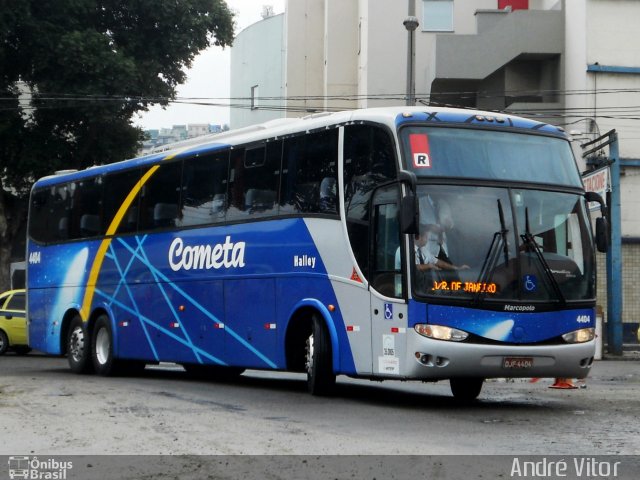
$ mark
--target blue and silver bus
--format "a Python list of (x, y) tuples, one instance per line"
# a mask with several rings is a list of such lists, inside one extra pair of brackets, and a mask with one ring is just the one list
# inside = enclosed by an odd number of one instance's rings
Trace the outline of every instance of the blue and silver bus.
[(585, 193), (567, 136), (559, 128), (527, 119), (468, 110), (406, 107), (361, 110), (281, 120), (218, 135), (176, 149), (117, 163), (49, 176), (35, 182), (30, 199), (27, 262), (29, 346), (49, 354), (66, 355), (73, 372), (107, 375), (135, 371), (157, 362), (174, 362), (194, 373), (216, 377), (239, 375), (246, 369), (305, 372), (311, 394), (329, 394), (338, 375), (380, 380), (393, 379), (429, 381), (449, 380), (454, 397), (476, 399), (485, 379), (499, 377), (587, 377), (595, 349), (595, 282), (594, 239), (586, 203), (596, 197)]

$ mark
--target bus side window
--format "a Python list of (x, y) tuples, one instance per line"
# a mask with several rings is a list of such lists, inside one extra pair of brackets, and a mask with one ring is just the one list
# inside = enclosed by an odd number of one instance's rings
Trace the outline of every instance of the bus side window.
[(28, 229), (30, 238), (43, 243), (49, 242), (54, 238), (52, 230), (52, 224), (49, 213), (49, 203), (52, 199), (49, 188), (32, 192)]
[(180, 200), (180, 191), (182, 171), (182, 161), (168, 163), (161, 163), (159, 169), (151, 176), (142, 190), (139, 207), (139, 230), (149, 230), (175, 227), (178, 216), (178, 208)]
[(227, 206), (227, 181), (229, 161), (229, 151), (224, 151), (202, 157), (198, 157), (185, 160), (183, 175), (181, 199), (181, 213), (178, 222), (179, 226), (188, 226), (224, 222)]
[(229, 179), (228, 192), (228, 203), (229, 207), (227, 211), (227, 221), (238, 220), (244, 218), (244, 211), (245, 207), (244, 196), (244, 166), (245, 148), (237, 148), (230, 151)]
[(251, 217), (268, 216), (276, 215), (278, 211), (278, 193), (280, 170), (282, 141), (273, 141), (268, 143), (264, 143), (256, 147), (246, 148), (243, 168), (243, 185), (244, 212)]
[(63, 241), (70, 239), (70, 215), (72, 203), (71, 202), (72, 190), (68, 184), (57, 186), (52, 188), (52, 196), (50, 200), (49, 236), (51, 241)]
[(284, 140), (282, 176), (280, 199), (280, 214), (297, 213), (310, 213), (337, 214), (337, 204), (335, 200), (337, 175), (337, 163), (338, 129), (325, 130), (291, 138)]
[(389, 297), (402, 297), (403, 293), (402, 286), (401, 238), (398, 215), (398, 202), (399, 192), (395, 186), (388, 189), (379, 190), (374, 203), (374, 210), (373, 219), (374, 223), (371, 259), (372, 259), (371, 277), (372, 287), (382, 294)]
[(84, 238), (97, 236), (103, 234), (102, 227), (102, 200), (103, 196), (102, 185), (102, 177), (96, 177), (79, 181), (75, 183), (75, 191), (73, 197), (73, 202), (71, 234), (72, 238)]
[[(106, 233), (123, 203), (140, 178), (141, 171), (137, 169), (108, 174), (104, 178), (104, 192), (109, 193), (104, 196), (103, 203), (102, 231)], [(115, 233), (131, 233), (136, 232), (137, 228), (138, 206), (138, 199), (137, 196), (119, 221), (118, 229)]]
[(395, 179), (396, 175), (396, 162), (392, 139), (386, 131), (373, 125), (354, 125), (345, 127), (344, 154), (344, 193), (348, 232), (352, 249), (361, 270), (367, 276), (369, 270), (368, 245), (369, 233), (370, 205), (371, 195), (377, 186)]

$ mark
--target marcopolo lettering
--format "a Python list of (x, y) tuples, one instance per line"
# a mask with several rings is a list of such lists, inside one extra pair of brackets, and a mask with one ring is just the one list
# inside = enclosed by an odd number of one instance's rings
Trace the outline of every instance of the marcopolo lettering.
[(228, 268), (241, 268), (245, 266), (244, 258), (245, 248), (245, 242), (241, 242), (233, 243), (230, 236), (226, 236), (225, 242), (213, 245), (203, 245), (185, 246), (183, 239), (179, 237), (175, 238), (169, 247), (168, 258), (170, 266), (173, 271), (186, 270), (196, 270)]

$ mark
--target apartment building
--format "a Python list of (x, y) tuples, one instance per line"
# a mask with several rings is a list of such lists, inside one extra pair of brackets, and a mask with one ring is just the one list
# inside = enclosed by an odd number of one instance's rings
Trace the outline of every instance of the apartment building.
[[(415, 33), (415, 85), (417, 104), (458, 106), (511, 112), (562, 126), (575, 137), (577, 147), (613, 129), (618, 132), (622, 171), (621, 175), (624, 308), (624, 322), (637, 325), (640, 315), (640, 301), (632, 290), (640, 280), (640, 142), (640, 32), (635, 25), (640, 17), (640, 1), (628, 0), (413, 0), (419, 25)], [(300, 116), (317, 111), (350, 109), (405, 104), (408, 34), (403, 24), (409, 12), (409, 0), (288, 0), (285, 13), (254, 24), (239, 34), (232, 50), (231, 92), (235, 107), (231, 115), (231, 129), (286, 116)], [(603, 305), (605, 274), (602, 266), (600, 276)], [(583, 171), (589, 168), (584, 161), (580, 166)]]

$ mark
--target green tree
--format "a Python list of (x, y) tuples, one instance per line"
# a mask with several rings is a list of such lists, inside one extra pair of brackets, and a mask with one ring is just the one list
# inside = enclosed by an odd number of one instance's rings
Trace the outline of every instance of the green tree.
[[(142, 139), (142, 131), (132, 125), (132, 114), (146, 110), (150, 104), (166, 104), (175, 97), (177, 86), (186, 80), (185, 71), (199, 52), (210, 45), (229, 46), (233, 40), (233, 16), (224, 0), (0, 0), (0, 291), (7, 289), (11, 247), (24, 227), (26, 220), (26, 197), (34, 180), (60, 169), (80, 168), (117, 161), (133, 156)], [(20, 93), (31, 92), (31, 105), (19, 101)]]

